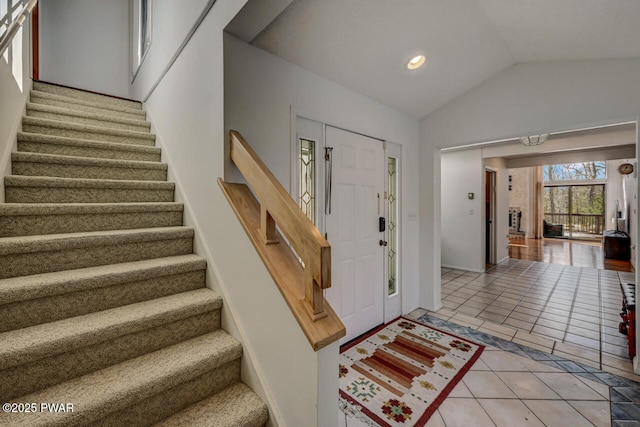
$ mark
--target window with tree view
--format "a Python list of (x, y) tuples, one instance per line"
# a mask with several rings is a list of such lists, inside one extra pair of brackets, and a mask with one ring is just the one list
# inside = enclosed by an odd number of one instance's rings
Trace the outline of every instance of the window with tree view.
[(587, 180), (606, 179), (606, 162), (602, 161), (596, 161), (592, 162), (570, 163), (564, 164), (548, 165), (544, 166), (544, 182), (566, 181)]
[(606, 162), (602, 161), (547, 165), (542, 169), (545, 183), (543, 198), (544, 212), (544, 237), (583, 238), (601, 238), (604, 229), (605, 195)]

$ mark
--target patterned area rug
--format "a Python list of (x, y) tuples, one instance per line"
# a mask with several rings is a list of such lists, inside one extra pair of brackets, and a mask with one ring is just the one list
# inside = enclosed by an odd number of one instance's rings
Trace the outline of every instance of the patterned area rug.
[(482, 353), (484, 346), (405, 318), (399, 318), (346, 345), (341, 351), (339, 371), (340, 399), (340, 409), (349, 416), (372, 426), (423, 426), (429, 418)]

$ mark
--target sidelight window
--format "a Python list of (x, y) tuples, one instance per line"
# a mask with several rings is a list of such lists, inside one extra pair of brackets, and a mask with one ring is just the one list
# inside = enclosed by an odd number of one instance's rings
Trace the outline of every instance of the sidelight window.
[(316, 149), (316, 142), (312, 140), (300, 138), (299, 141), (298, 166), (299, 174), (299, 185), (298, 198), (299, 206), (311, 221), (316, 225), (316, 157), (315, 153)]
[(387, 275), (388, 283), (388, 295), (392, 295), (397, 293), (397, 214), (398, 210), (397, 201), (398, 197), (397, 166), (397, 158), (388, 157), (388, 190), (387, 198), (388, 206), (388, 224), (387, 228), (388, 232), (388, 245), (387, 249), (388, 263)]

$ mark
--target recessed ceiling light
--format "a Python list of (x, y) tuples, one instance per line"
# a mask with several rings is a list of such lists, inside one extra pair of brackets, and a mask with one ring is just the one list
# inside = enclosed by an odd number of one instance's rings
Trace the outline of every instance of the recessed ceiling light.
[(418, 55), (409, 60), (407, 64), (407, 68), (410, 70), (415, 70), (419, 68), (425, 64), (426, 58), (424, 55)]

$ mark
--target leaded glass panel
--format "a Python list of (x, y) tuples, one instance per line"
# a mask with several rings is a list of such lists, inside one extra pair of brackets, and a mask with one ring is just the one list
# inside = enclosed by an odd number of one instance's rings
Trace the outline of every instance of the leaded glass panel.
[(315, 224), (316, 222), (316, 194), (315, 190), (316, 184), (316, 170), (315, 141), (300, 138), (299, 143), (299, 174), (299, 189), (298, 198), (300, 207), (310, 220)]
[(387, 197), (388, 207), (388, 283), (388, 295), (394, 295), (397, 291), (397, 203), (397, 159), (388, 157), (388, 193)]

